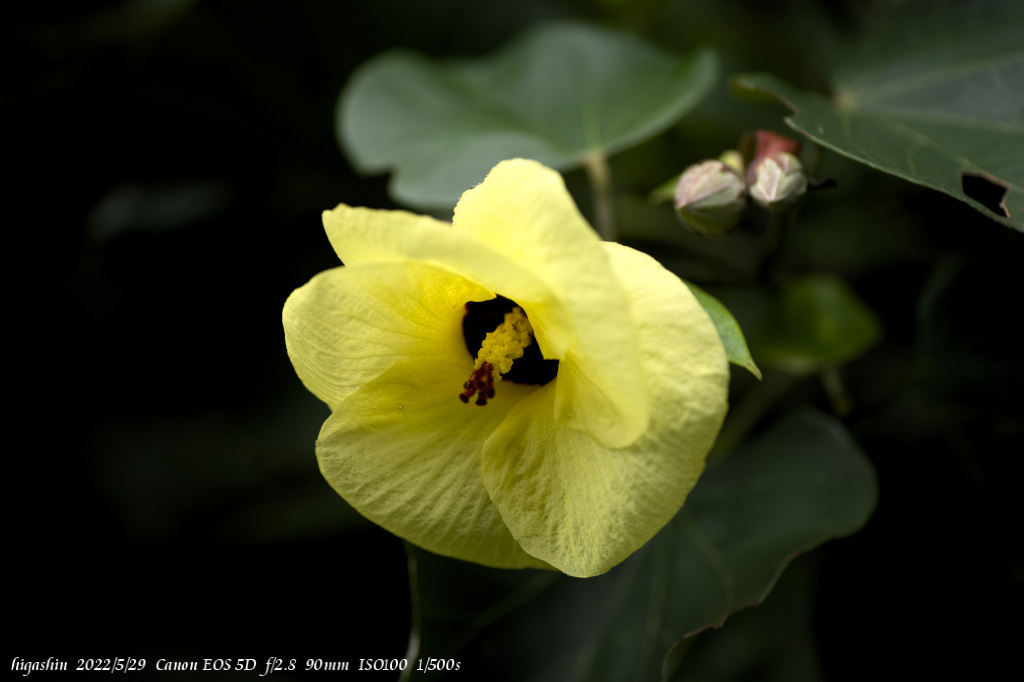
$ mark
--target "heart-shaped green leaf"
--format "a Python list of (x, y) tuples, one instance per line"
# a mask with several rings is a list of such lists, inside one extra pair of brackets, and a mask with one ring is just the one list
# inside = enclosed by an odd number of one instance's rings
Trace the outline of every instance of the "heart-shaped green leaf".
[(819, 144), (872, 167), (943, 192), (969, 204), (1003, 224), (1024, 231), (1024, 6), (1015, 0), (949, 1), (908, 3), (885, 29), (867, 37), (834, 77), (831, 97), (799, 90), (768, 74), (746, 74), (733, 81), (741, 90), (766, 91), (794, 111), (786, 124)]
[(579, 166), (587, 155), (614, 153), (650, 137), (674, 123), (707, 93), (716, 75), (717, 61), (712, 52), (704, 50), (683, 58), (630, 36), (590, 26), (564, 23), (543, 25), (525, 34), (491, 56), (475, 60), (440, 62), (404, 51), (387, 52), (359, 67), (341, 94), (337, 114), (337, 135), (355, 166), (363, 172), (394, 171), (389, 191), (397, 201), (422, 208), (451, 208), (464, 190), (481, 181), (498, 160), (524, 156), (561, 170)]
[(540, 571), (499, 571), (447, 559), (411, 548), (414, 569), (413, 594), (419, 603), (414, 635), (420, 661), (431, 658), (461, 662), (463, 668), (452, 677), (471, 669), (488, 680), (545, 681), (655, 680), (674, 671), (666, 655), (685, 635), (722, 622), (730, 613), (764, 599), (791, 558), (830, 539), (852, 533), (863, 525), (875, 506), (877, 491), (873, 468), (838, 421), (808, 410), (790, 415), (758, 439), (733, 452), (704, 475), (675, 519), (638, 553), (605, 575), (582, 580)]

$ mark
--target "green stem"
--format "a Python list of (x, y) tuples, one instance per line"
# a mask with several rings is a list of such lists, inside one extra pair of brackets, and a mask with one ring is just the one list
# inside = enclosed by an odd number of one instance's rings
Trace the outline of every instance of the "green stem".
[(603, 239), (607, 241), (615, 241), (617, 234), (612, 205), (610, 168), (606, 156), (600, 151), (595, 151), (586, 155), (583, 160), (583, 165), (586, 170), (590, 183), (593, 196), (595, 227)]
[(781, 279), (787, 266), (786, 259), (789, 254), (792, 239), (796, 224), (799, 211), (799, 206), (789, 211), (778, 213), (770, 213), (768, 217), (768, 226), (764, 240), (762, 262), (762, 271), (765, 281), (776, 282)]
[(419, 585), (418, 564), (415, 550), (409, 542), (403, 541), (405, 546), (410, 586), (411, 608), (411, 624), (409, 640), (405, 658), (409, 663), (400, 676), (399, 682), (405, 682), (410, 679), (411, 673), (416, 667), (413, 662), (418, 657), (420, 645), (421, 611), (419, 599)]
[(846, 391), (838, 370), (835, 366), (828, 366), (823, 369), (821, 373), (821, 378), (824, 389), (831, 403), (833, 411), (837, 416), (842, 417), (846, 416), (852, 408), (852, 401)]

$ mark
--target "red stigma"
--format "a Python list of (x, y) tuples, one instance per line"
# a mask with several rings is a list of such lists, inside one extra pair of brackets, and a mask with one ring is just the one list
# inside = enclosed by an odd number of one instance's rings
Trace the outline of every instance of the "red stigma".
[(468, 404), (470, 398), (477, 393), (476, 405), (482, 406), (487, 404), (487, 400), (494, 397), (495, 393), (493, 378), (493, 374), (494, 367), (489, 363), (483, 362), (480, 368), (475, 370), (464, 385), (465, 391), (458, 396), (462, 402)]

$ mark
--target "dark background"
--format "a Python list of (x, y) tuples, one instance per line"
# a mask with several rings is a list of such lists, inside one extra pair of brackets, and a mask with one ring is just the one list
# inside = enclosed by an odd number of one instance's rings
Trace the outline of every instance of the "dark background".
[[(882, 20), (887, 3), (597, 2), (267, 2), (134, 2), (37, 2), (2, 10), (5, 213), (9, 390), (3, 614), (16, 633), (4, 639), (4, 660), (127, 656), (184, 660), (237, 657), (343, 660), (403, 657), (409, 628), (409, 598), (402, 542), (363, 520), (329, 489), (318, 473), (313, 442), (328, 409), (303, 390), (285, 354), (279, 312), (289, 292), (337, 261), (320, 227), (319, 212), (338, 203), (387, 207), (386, 178), (357, 176), (334, 141), (334, 103), (352, 68), (386, 48), (401, 46), (444, 57), (483, 55), (537, 20), (583, 18), (628, 30), (680, 51), (711, 44), (724, 62), (714, 95), (668, 134), (612, 160), (619, 191), (641, 194), (690, 163), (720, 153), (746, 128), (782, 128), (782, 108), (737, 104), (727, 93), (728, 74), (768, 70), (801, 87), (825, 89), (828, 67), (860, 28)], [(825, 680), (864, 680), (882, 668), (924, 680), (934, 671), (982, 671), (1009, 659), (1019, 640), (1024, 573), (1019, 536), (1022, 371), (1017, 349), (1023, 237), (950, 199), (826, 155), (822, 166), (841, 180), (832, 207), (809, 205), (806, 220), (823, 228), (794, 245), (787, 268), (845, 275), (883, 320), (885, 341), (845, 373), (856, 408), (845, 421), (880, 472), (881, 500), (877, 513), (858, 536), (828, 544), (800, 568), (811, 590), (812, 659)], [(829, 406), (811, 381), (788, 400)], [(729, 679), (765, 679), (756, 662)], [(732, 281), (698, 281), (727, 294)], [(678, 260), (696, 257), (676, 244)]]

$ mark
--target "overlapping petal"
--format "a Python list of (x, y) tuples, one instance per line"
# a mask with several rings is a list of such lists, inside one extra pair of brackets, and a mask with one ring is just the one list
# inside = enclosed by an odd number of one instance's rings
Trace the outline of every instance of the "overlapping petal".
[(644, 375), (653, 400), (650, 428), (635, 443), (622, 449), (602, 447), (587, 432), (569, 427), (555, 418), (553, 389), (536, 391), (516, 405), (484, 445), (483, 482), (513, 535), (526, 551), (571, 575), (588, 576), (603, 573), (630, 555), (667, 523), (679, 509), (703, 469), (705, 456), (713, 443), (726, 412), (727, 362), (713, 324), (685, 285), (648, 256), (616, 244), (605, 244), (614, 272), (630, 300), (632, 326), (638, 333)]
[(415, 262), (432, 264), (494, 291), (505, 291), (532, 300), (543, 300), (553, 297), (549, 287), (523, 264), (515, 261), (484, 243), (460, 234), (449, 224), (427, 217), (415, 216), (403, 211), (357, 208), (341, 205), (323, 213), (323, 221), (328, 237), (342, 261), (350, 266), (389, 262)]
[(490, 299), (493, 293), (470, 281), (430, 264), (406, 261), (365, 264), (359, 267), (340, 267), (321, 273), (291, 295), (284, 305), (283, 319), (287, 350), (298, 375), (308, 389), (335, 411), (347, 395), (399, 362), (413, 359), (427, 366), (440, 359), (450, 362), (457, 358), (466, 359), (471, 370), (472, 363), (466, 351), (461, 328), (466, 302)]
[(483, 441), (529, 388), (515, 385), (502, 386), (503, 399), (478, 410), (460, 403), (452, 391), (439, 391), (437, 387), (450, 385), (451, 377), (467, 374), (473, 363), (434, 362), (426, 365), (415, 360), (400, 363), (349, 396), (324, 424), (317, 443), (317, 454), (323, 474), (337, 492), (370, 520), (428, 550), (490, 566), (512, 568), (547, 566), (523, 550), (512, 536), (482, 484), (480, 462)]
[(554, 404), (560, 422), (586, 431), (606, 445), (622, 446), (634, 441), (646, 428), (650, 414), (648, 391), (642, 378), (637, 341), (630, 322), (627, 296), (613, 275), (601, 241), (581, 216), (558, 173), (535, 162), (518, 159), (497, 164), (482, 184), (464, 193), (456, 209), (453, 226), (528, 268), (548, 286), (549, 296), (539, 301), (518, 292), (501, 293), (521, 305), (531, 320), (544, 355), (569, 362), (560, 369)]

